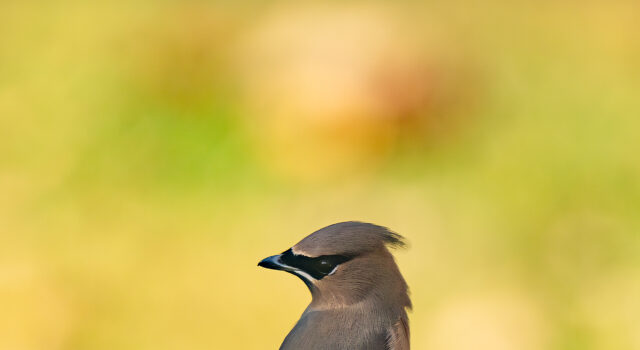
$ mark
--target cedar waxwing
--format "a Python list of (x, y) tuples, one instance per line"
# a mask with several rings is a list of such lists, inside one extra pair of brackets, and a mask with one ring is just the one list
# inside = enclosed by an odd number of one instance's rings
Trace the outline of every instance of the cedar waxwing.
[(406, 309), (411, 307), (407, 286), (387, 246), (404, 246), (403, 237), (383, 227), (363, 222), (342, 222), (321, 229), (311, 234), (281, 254), (269, 257), (261, 261), (258, 266), (292, 273), (302, 279), (312, 293), (312, 300), (294, 327), (285, 338), (280, 350), (409, 350), (409, 327)]

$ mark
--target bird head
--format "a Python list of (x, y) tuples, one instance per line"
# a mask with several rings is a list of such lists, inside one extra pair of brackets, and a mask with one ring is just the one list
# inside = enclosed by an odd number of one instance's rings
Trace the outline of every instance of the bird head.
[(407, 286), (388, 247), (405, 247), (403, 237), (384, 227), (368, 223), (350, 221), (330, 225), (310, 234), (292, 247), (280, 254), (268, 257), (259, 262), (258, 266), (270, 269), (281, 270), (291, 273), (302, 279), (312, 293), (311, 308), (330, 308), (354, 304), (370, 297), (381, 299), (393, 298), (397, 300), (402, 300), (404, 305), (411, 307), (407, 292)]

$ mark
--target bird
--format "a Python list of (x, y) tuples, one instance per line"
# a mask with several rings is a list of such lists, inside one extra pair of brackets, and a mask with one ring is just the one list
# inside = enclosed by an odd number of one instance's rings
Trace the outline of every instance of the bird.
[(281, 254), (270, 256), (259, 262), (258, 266), (269, 269), (286, 271), (299, 277), (310, 290), (312, 299), (293, 328), (285, 338), (279, 350), (410, 350), (409, 318), (406, 312), (412, 308), (408, 286), (388, 248), (403, 247), (407, 244), (402, 236), (385, 227), (358, 221), (348, 221), (334, 224), (315, 231)]

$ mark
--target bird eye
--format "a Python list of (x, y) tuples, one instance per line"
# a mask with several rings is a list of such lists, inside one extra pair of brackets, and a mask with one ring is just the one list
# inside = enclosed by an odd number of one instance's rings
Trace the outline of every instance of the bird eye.
[(335, 264), (333, 264), (329, 261), (326, 259), (322, 259), (320, 260), (319, 260), (316, 266), (316, 268), (320, 273), (324, 274), (328, 274), (332, 271), (335, 266)]

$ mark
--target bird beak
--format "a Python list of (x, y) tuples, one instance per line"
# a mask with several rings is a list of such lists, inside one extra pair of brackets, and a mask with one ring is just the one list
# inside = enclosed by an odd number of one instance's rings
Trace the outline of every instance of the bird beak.
[(275, 255), (266, 258), (262, 260), (258, 263), (258, 266), (270, 269), (279, 270), (287, 270), (292, 269), (288, 266), (283, 264), (279, 261), (279, 259), (281, 255)]
[(288, 253), (289, 251), (281, 254), (268, 257), (259, 262), (257, 266), (263, 267), (269, 269), (286, 271), (295, 275), (302, 279), (309, 288), (311, 288), (314, 281), (314, 278), (307, 273), (300, 269), (286, 264), (281, 261), (284, 254)]

